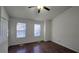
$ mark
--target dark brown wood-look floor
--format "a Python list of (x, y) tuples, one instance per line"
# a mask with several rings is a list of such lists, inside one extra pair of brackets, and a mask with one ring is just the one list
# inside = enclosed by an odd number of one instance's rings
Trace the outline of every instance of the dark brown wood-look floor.
[(30, 43), (19, 45), (10, 46), (8, 50), (9, 53), (74, 53), (76, 52), (69, 49), (57, 44), (53, 42), (47, 41), (49, 42), (40, 42)]

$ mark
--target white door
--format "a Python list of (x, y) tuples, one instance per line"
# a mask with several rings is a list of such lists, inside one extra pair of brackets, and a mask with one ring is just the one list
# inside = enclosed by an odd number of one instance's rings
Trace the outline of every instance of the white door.
[(3, 53), (8, 52), (8, 21), (6, 19), (2, 18), (1, 17), (0, 26), (0, 53), (3, 52)]

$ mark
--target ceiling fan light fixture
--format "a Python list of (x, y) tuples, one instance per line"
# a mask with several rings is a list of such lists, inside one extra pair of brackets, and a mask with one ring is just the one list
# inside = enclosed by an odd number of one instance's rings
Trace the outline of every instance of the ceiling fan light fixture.
[[(44, 9), (48, 11), (50, 11), (50, 9), (48, 7), (44, 6), (36, 6), (36, 7), (38, 11), (39, 14), (41, 10)], [(27, 8), (31, 8), (35, 6), (30, 6)]]
[(37, 8), (42, 10), (43, 8), (43, 6), (37, 6)]

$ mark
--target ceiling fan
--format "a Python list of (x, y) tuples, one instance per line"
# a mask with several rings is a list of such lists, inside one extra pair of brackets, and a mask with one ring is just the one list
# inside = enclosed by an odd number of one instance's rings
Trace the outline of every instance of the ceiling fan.
[[(48, 7), (44, 6), (37, 6), (38, 11), (39, 14), (41, 10), (44, 9), (48, 11), (50, 11), (50, 9)], [(30, 6), (27, 8), (32, 8), (37, 7), (35, 6)]]

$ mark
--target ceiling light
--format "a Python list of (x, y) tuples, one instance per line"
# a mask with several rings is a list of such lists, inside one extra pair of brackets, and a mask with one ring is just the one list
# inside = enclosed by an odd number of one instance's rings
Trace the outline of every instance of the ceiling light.
[(37, 8), (42, 10), (43, 8), (43, 6), (37, 6)]

